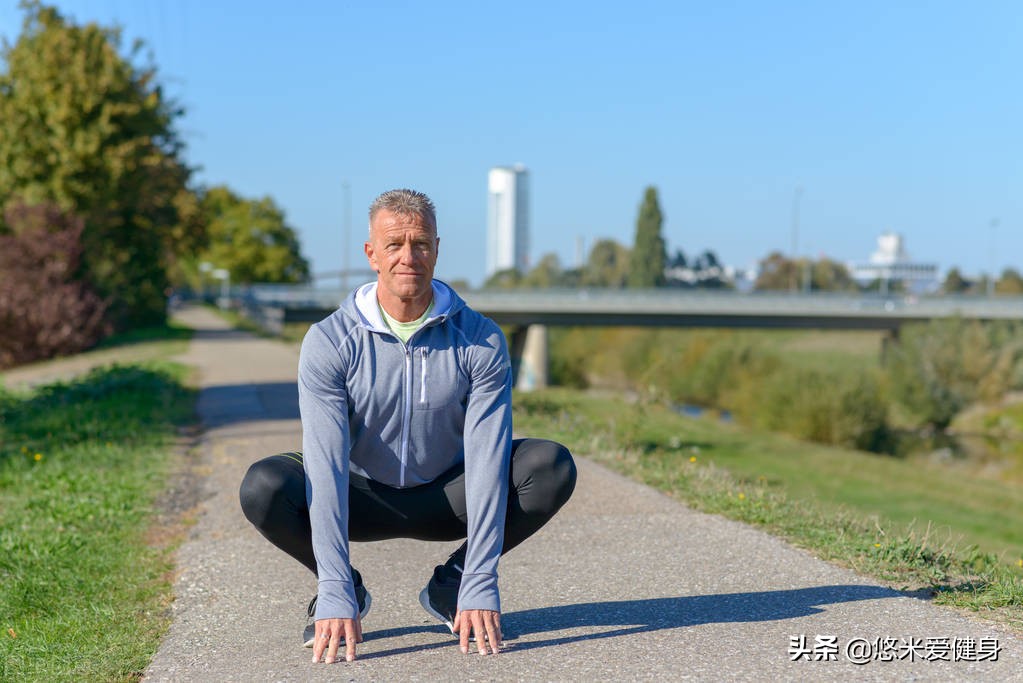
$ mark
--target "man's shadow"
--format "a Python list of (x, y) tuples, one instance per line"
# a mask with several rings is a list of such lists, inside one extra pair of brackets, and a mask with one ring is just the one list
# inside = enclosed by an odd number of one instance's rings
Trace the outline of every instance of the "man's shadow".
[(615, 637), (659, 630), (714, 623), (739, 623), (790, 619), (822, 613), (827, 605), (853, 601), (901, 597), (897, 591), (875, 586), (851, 585), (837, 585), (787, 590), (708, 595), (577, 604), (526, 610), (503, 615), (502, 622), (512, 634), (522, 635), (553, 632), (572, 629), (592, 629), (596, 627), (612, 627), (598, 632), (576, 633), (548, 639), (517, 644), (514, 649), (526, 650), (572, 642)]
[[(876, 586), (862, 585), (834, 585), (801, 589), (585, 603), (538, 608), (502, 614), (502, 627), (509, 642), (527, 635), (571, 630), (575, 633), (528, 642), (510, 642), (510, 651), (521, 651), (569, 643), (624, 636), (653, 631), (714, 623), (735, 623), (782, 620), (807, 616), (824, 612), (827, 605), (845, 602), (902, 597), (898, 591)], [(444, 627), (428, 626), (390, 629), (367, 633), (367, 638), (386, 638), (427, 631), (450, 635)], [(374, 658), (423, 648), (399, 648), (373, 654)], [(448, 646), (451, 641), (446, 639), (444, 643), (429, 647)]]
[(199, 410), (204, 416), (203, 425), (206, 429), (219, 428), (235, 424), (267, 420), (296, 420), (300, 419), (297, 383), (292, 381), (221, 385), (207, 387), (201, 390), (198, 398)]

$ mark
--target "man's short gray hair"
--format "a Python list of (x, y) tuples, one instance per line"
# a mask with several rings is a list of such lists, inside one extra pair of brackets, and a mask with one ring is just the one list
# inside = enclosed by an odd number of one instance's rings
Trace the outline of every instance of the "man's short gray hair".
[(403, 215), (418, 215), (427, 224), (434, 228), (436, 233), (437, 225), (434, 204), (426, 194), (410, 189), (395, 189), (384, 192), (375, 199), (369, 209), (370, 230), (375, 215), (382, 210), (387, 210), (393, 213)]

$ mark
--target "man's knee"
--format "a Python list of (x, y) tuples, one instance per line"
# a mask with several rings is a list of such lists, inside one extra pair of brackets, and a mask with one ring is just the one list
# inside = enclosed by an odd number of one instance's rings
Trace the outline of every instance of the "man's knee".
[(526, 439), (516, 450), (513, 461), (513, 481), (528, 482), (526, 490), (520, 490), (520, 499), (524, 509), (552, 514), (562, 507), (569, 499), (574, 491), (577, 474), (573, 457), (566, 447), (557, 442), (539, 439)]
[(239, 499), (244, 515), (252, 524), (261, 529), (265, 528), (268, 520), (273, 516), (273, 511), (287, 494), (287, 489), (294, 484), (290, 481), (293, 476), (279, 459), (270, 456), (252, 464), (243, 479), (239, 491)]

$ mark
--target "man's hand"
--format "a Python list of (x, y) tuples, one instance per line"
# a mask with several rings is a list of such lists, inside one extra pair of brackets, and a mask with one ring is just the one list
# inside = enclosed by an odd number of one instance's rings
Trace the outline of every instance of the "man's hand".
[(356, 644), (363, 641), (360, 617), (352, 619), (324, 619), (315, 621), (315, 634), (313, 648), (313, 663), (321, 662), (321, 656), (326, 652), (324, 663), (331, 664), (336, 661), (340, 644), (343, 640), (346, 646), (345, 653), (345, 660), (350, 662), (356, 659)]
[(461, 651), (467, 655), (469, 650), (470, 633), (474, 634), (479, 654), (484, 655), (492, 653), (497, 655), (502, 645), (502, 634), (500, 626), (500, 613), (492, 610), (457, 610), (453, 625), (454, 632), (459, 634)]

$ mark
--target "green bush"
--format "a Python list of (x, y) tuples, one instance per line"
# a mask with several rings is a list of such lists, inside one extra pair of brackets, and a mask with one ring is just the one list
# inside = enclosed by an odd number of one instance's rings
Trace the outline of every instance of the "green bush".
[(995, 400), (1010, 390), (1023, 387), (1023, 331), (1018, 323), (1000, 322), (984, 323), (956, 318), (905, 327), (898, 343), (891, 346), (885, 360), (892, 394), (919, 422), (943, 429), (966, 405), (979, 400)]
[(854, 366), (809, 369), (800, 365), (798, 359), (781, 354), (761, 335), (724, 330), (659, 330), (587, 328), (564, 331), (551, 337), (551, 363), (556, 383), (569, 386), (622, 384), (644, 396), (660, 397), (674, 403), (730, 410), (741, 422), (758, 425), (817, 442), (886, 452), (891, 450), (884, 393), (878, 375)]
[(884, 452), (889, 446), (886, 404), (877, 378), (870, 375), (851, 375), (847, 373), (788, 367), (765, 378), (754, 413), (748, 416), (751, 422), (770, 429), (787, 433), (800, 438), (820, 443)]
[(582, 355), (569, 352), (569, 345), (563, 343), (569, 333), (565, 328), (551, 328), (549, 332), (549, 379), (551, 384), (559, 386), (583, 389), (588, 386), (585, 363)]
[(745, 337), (726, 332), (711, 334), (694, 335), (694, 344), (681, 351), (681, 361), (674, 372), (668, 374), (672, 396), (677, 400), (694, 403), (701, 406), (726, 408), (741, 414), (747, 412), (750, 404), (758, 401), (757, 384), (778, 371), (782, 364), (781, 358), (774, 352)]

